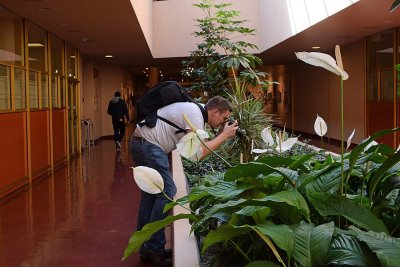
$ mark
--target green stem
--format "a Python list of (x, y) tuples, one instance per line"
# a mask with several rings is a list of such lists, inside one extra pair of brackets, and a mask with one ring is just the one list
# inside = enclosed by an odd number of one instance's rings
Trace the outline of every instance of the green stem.
[(243, 251), (234, 241), (230, 240), (229, 240), (238, 252), (249, 262), (253, 262), (252, 261)]
[(198, 138), (202, 145), (208, 149), (209, 151), (215, 155), (224, 162), (227, 166), (231, 168), (232, 167), (233, 167), (230, 163), (223, 158), (217, 153), (208, 147), (201, 139), (196, 132), (197, 139)]
[(343, 191), (344, 175), (344, 99), (343, 94), (344, 96), (343, 87), (343, 80), (341, 77), (341, 84), (340, 82), (341, 88), (340, 92), (341, 110), (341, 172), (340, 191), (340, 195), (343, 195)]
[[(175, 203), (183, 208), (187, 210), (192, 214), (195, 214), (193, 211), (188, 208), (187, 208), (184, 206), (180, 204), (172, 199), (162, 190), (162, 192), (167, 199), (172, 202)], [(160, 190), (162, 189), (157, 186)]]

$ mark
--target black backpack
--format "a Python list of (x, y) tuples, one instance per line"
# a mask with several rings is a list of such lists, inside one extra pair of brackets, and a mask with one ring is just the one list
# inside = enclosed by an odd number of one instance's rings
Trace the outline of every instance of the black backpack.
[(181, 86), (175, 81), (166, 81), (158, 84), (152, 88), (147, 91), (136, 103), (137, 111), (137, 119), (139, 127), (146, 126), (152, 128), (156, 126), (157, 119), (159, 119), (178, 129), (176, 133), (186, 132), (186, 130), (181, 128), (175, 124), (166, 119), (162, 117), (157, 115), (157, 110), (168, 105), (178, 102), (190, 102), (194, 103), (199, 107), (202, 112), (203, 116), (205, 122), (207, 122), (207, 113), (203, 106), (199, 104), (189, 96), (187, 89)]

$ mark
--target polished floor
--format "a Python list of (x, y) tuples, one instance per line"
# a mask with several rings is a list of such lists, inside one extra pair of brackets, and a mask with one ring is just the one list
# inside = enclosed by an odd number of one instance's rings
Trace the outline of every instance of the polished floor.
[(120, 261), (131, 234), (136, 227), (137, 212), (140, 192), (132, 177), (130, 158), (128, 152), (126, 139), (120, 153), (116, 151), (113, 141), (107, 140), (91, 148), (90, 153), (86, 151), (79, 157), (71, 161), (70, 165), (58, 171), (54, 175), (35, 182), (31, 189), (22, 192), (6, 201), (0, 202), (0, 267), (49, 267), (53, 266), (62, 267), (72, 266), (78, 267), (148, 266), (140, 262), (139, 258), (136, 253), (132, 255), (124, 262)]

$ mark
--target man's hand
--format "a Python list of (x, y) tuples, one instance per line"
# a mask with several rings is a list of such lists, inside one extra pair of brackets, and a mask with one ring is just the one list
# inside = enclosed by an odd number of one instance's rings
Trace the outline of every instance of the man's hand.
[(225, 136), (227, 138), (231, 138), (235, 136), (238, 129), (238, 123), (236, 119), (233, 123), (227, 121), (223, 127), (221, 134)]

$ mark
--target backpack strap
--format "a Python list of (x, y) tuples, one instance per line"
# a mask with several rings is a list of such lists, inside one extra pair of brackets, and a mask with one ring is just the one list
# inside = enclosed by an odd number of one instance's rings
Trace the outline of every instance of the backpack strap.
[(158, 118), (164, 122), (168, 124), (177, 129), (179, 129), (175, 132), (176, 134), (181, 133), (186, 133), (186, 130), (178, 126), (172, 122), (158, 115), (157, 114), (157, 118)]

